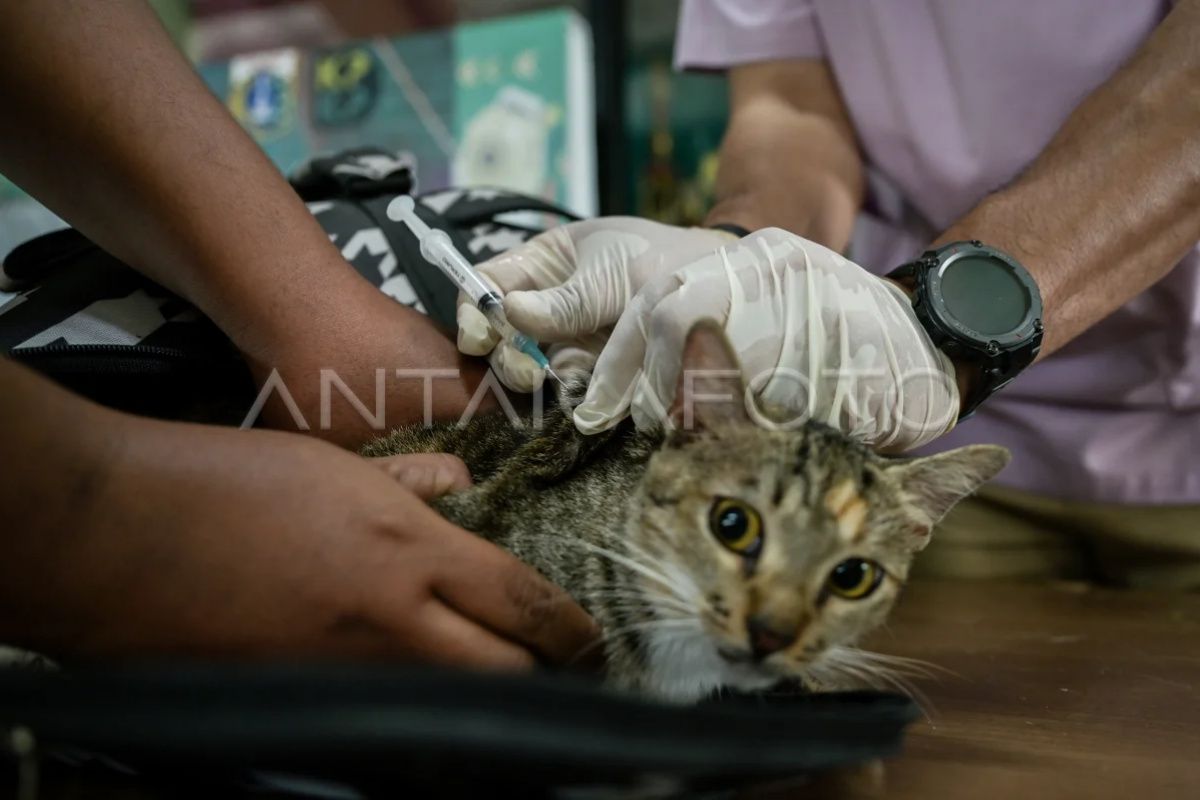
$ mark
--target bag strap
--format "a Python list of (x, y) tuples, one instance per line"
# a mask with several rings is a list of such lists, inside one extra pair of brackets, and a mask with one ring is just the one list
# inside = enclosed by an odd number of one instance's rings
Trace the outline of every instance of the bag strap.
[(536, 197), (501, 189), (482, 188), (444, 190), (423, 195), (421, 199), (428, 206), (440, 212), (448, 222), (457, 227), (470, 227), (481, 223), (495, 221), (500, 215), (518, 212), (538, 212), (553, 215), (568, 221), (579, 221), (580, 217), (563, 207)]
[(0, 265), (0, 289), (14, 291), (20, 290), (38, 282), (51, 272), (65, 264), (70, 263), (81, 256), (99, 249), (97, 245), (73, 227), (40, 235), (19, 245), (8, 254)]
[(340, 198), (359, 200), (386, 194), (411, 194), (415, 187), (415, 162), (411, 154), (402, 151), (392, 152), (370, 147), (362, 147), (341, 152), (335, 155), (313, 158), (288, 179), (296, 192), (307, 202)]

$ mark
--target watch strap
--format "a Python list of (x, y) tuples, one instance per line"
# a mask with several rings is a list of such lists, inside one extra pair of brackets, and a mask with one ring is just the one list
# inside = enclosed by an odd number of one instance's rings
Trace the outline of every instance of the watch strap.
[(705, 226), (710, 229), (722, 231), (733, 235), (738, 238), (743, 238), (751, 233), (748, 229), (739, 225), (732, 223), (718, 223)]

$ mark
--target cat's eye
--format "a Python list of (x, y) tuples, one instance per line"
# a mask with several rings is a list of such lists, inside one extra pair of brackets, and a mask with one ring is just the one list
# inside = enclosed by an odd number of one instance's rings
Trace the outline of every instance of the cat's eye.
[(863, 599), (873, 593), (879, 587), (885, 571), (875, 562), (859, 558), (850, 558), (842, 561), (835, 566), (829, 575), (827, 583), (831, 592), (841, 598), (851, 600)]
[(761, 548), (762, 538), (762, 530), (761, 519), (757, 511), (751, 506), (743, 501), (731, 498), (718, 498), (714, 501), (710, 514), (710, 527), (714, 535), (725, 547), (734, 552), (747, 557), (755, 557)]

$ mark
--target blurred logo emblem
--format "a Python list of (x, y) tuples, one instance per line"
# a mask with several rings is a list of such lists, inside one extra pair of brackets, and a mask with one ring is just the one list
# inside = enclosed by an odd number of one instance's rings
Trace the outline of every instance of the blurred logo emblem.
[(318, 56), (314, 62), (313, 80), (314, 94), (313, 111), (316, 124), (330, 127), (350, 125), (361, 121), (374, 107), (378, 93), (378, 71), (374, 55), (367, 48), (355, 47)]
[(289, 82), (283, 77), (269, 70), (261, 69), (233, 86), (228, 104), (235, 116), (259, 140), (274, 138), (287, 132), (292, 126), (294, 103)]

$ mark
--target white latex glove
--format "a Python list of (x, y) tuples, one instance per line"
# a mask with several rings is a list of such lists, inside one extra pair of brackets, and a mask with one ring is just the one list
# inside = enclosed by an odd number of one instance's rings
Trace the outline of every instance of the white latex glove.
[[(509, 322), (544, 345), (555, 344), (546, 352), (555, 371), (561, 373), (577, 361), (589, 364), (601, 351), (610, 329), (641, 287), (658, 276), (666, 275), (736, 239), (732, 234), (708, 229), (675, 227), (635, 217), (603, 217), (556, 227), (477, 267), (478, 271), (505, 295), (504, 306)], [(544, 371), (528, 356), (498, 340), (488, 321), (465, 296), (460, 295), (457, 313), (459, 350), (470, 355), (488, 355), (494, 371), (505, 385), (517, 391), (534, 392), (544, 380)]]
[(875, 447), (895, 452), (925, 444), (954, 427), (960, 406), (953, 364), (933, 344), (915, 317), (909, 298), (896, 284), (875, 276), (827, 248), (780, 229), (764, 229), (648, 282), (630, 302), (598, 359), (585, 400), (575, 411), (576, 425), (584, 432), (602, 431), (630, 413), (641, 428), (659, 425), (675, 394), (685, 334), (695, 320), (708, 317), (721, 322), (740, 361), (750, 390), (759, 398), (794, 414), (796, 420), (815, 418)]

